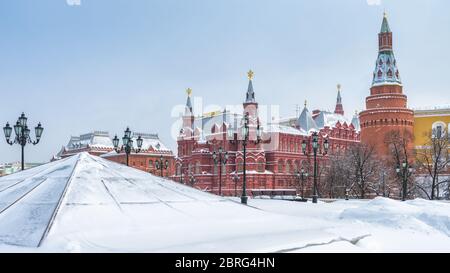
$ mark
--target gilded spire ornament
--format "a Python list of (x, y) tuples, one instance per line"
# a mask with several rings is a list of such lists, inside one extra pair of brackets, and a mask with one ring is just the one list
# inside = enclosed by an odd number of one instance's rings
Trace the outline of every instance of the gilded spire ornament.
[(250, 69), (247, 73), (248, 79), (251, 80), (252, 80), (254, 76), (254, 72), (251, 70)]
[(191, 88), (187, 88), (186, 91), (187, 95), (190, 96), (191, 96), (192, 93), (192, 89)]

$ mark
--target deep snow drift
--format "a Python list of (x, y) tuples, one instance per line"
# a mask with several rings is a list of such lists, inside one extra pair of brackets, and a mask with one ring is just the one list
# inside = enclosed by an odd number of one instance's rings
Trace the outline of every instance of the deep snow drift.
[(419, 200), (401, 202), (380, 198), (370, 201), (341, 201), (315, 204), (276, 200), (250, 199), (249, 206), (242, 206), (236, 198), (222, 198), (97, 157), (86, 154), (81, 154), (5, 177), (0, 178), (0, 251), (93, 252), (256, 252), (348, 251), (353, 252), (388, 251), (438, 251), (450, 252), (450, 203)]

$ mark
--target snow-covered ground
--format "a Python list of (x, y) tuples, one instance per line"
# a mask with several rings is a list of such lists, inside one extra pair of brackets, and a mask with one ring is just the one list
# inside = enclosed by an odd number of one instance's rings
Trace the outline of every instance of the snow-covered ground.
[(381, 198), (370, 201), (340, 201), (316, 204), (278, 200), (250, 199), (249, 206), (241, 205), (237, 198), (222, 198), (97, 157), (86, 154), (82, 154), (5, 177), (0, 178), (0, 252), (34, 251), (39, 252), (399, 252), (450, 252), (450, 203), (415, 200), (402, 202)]

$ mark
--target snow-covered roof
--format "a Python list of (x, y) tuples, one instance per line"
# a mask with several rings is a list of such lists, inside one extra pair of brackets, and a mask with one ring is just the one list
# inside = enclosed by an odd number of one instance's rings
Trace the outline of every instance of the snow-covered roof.
[(297, 126), (306, 131), (310, 131), (312, 129), (318, 129), (318, 127), (313, 119), (311, 114), (305, 104), (305, 106), (297, 121)]
[(416, 113), (432, 111), (450, 111), (450, 104), (447, 104), (445, 105), (427, 106), (413, 107), (413, 109), (415, 112)]
[(69, 150), (84, 148), (88, 147), (107, 148), (113, 148), (113, 144), (108, 132), (104, 131), (94, 131), (89, 133), (80, 135), (81, 136), (72, 136), (69, 141), (70, 142), (66, 145), (66, 149)]
[(301, 129), (299, 129), (289, 126), (278, 124), (271, 124), (264, 130), (268, 133), (280, 133), (296, 135), (308, 135), (308, 134), (305, 130)]
[(203, 116), (195, 118), (193, 128), (202, 130), (206, 134), (210, 134), (212, 129), (216, 124), (220, 128), (224, 123), (230, 126), (235, 129), (239, 126), (242, 118), (242, 114), (239, 114), (228, 111), (219, 111), (214, 113), (204, 114)]
[[(93, 131), (95, 132), (85, 134), (78, 136), (72, 136), (68, 144), (65, 148), (67, 151), (76, 150), (89, 147), (92, 148), (108, 149), (112, 150), (114, 147), (110, 136), (108, 132), (102, 131)], [(134, 132), (132, 137), (133, 141), (133, 145), (137, 148), (137, 144), (136, 140), (139, 135), (143, 138), (142, 150), (152, 150), (166, 152), (170, 152), (171, 150), (165, 146), (159, 138), (158, 134), (154, 134)]]
[(329, 128), (335, 127), (335, 125), (339, 122), (342, 124), (347, 123), (347, 125), (350, 125), (351, 123), (345, 116), (326, 111), (321, 111), (316, 117), (314, 120), (318, 128), (331, 127)]

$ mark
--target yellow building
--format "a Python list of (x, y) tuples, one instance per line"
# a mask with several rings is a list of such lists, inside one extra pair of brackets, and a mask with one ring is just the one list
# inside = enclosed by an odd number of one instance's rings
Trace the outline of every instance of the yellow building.
[(445, 135), (446, 132), (450, 133), (450, 105), (445, 107), (438, 107), (431, 109), (415, 110), (414, 118), (415, 122), (414, 129), (414, 137), (415, 147), (420, 149), (420, 148), (428, 145), (429, 139), (429, 135), (432, 131), (434, 135), (438, 136)]

